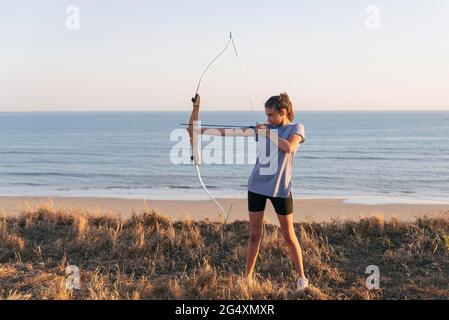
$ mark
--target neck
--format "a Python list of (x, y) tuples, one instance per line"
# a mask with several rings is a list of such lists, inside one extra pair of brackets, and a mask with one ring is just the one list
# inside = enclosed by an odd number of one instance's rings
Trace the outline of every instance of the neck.
[(290, 124), (292, 123), (286, 118), (284, 119), (279, 123), (275, 125), (273, 123), (273, 126), (278, 127)]
[(284, 117), (284, 118), (280, 125), (287, 125), (291, 123), (287, 117)]

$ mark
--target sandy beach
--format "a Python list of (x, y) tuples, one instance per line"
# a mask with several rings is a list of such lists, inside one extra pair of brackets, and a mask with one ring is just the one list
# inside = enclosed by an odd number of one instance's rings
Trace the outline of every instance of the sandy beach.
[[(17, 215), (28, 207), (38, 206), (51, 203), (55, 209), (62, 208), (66, 209), (89, 210), (93, 212), (105, 213), (127, 217), (134, 212), (139, 213), (145, 211), (145, 204), (149, 210), (154, 210), (174, 219), (183, 219), (190, 218), (197, 220), (208, 218), (212, 220), (218, 220), (220, 212), (216, 205), (211, 200), (146, 200), (146, 205), (143, 199), (101, 198), (89, 197), (0, 197), (0, 212), (7, 215)], [(436, 217), (440, 215), (449, 214), (449, 204), (377, 204), (373, 205), (345, 203), (343, 198), (300, 198), (294, 200), (294, 215), (295, 221), (314, 221), (318, 222), (329, 221), (333, 219), (356, 219), (369, 216), (380, 215), (387, 219), (394, 217), (404, 221), (410, 221), (417, 217), (425, 215)], [(217, 199), (227, 211), (232, 204), (229, 221), (242, 220), (248, 220), (247, 199)], [(271, 203), (267, 202), (265, 220), (270, 223), (277, 224), (277, 219)]]

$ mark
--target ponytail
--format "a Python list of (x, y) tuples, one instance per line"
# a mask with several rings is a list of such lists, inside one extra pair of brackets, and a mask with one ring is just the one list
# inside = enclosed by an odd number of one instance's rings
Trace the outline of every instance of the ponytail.
[(282, 109), (286, 109), (287, 117), (291, 123), (294, 119), (294, 113), (292, 103), (287, 93), (285, 92), (284, 92), (279, 95), (270, 97), (265, 104), (265, 107), (271, 108), (275, 108), (279, 113)]

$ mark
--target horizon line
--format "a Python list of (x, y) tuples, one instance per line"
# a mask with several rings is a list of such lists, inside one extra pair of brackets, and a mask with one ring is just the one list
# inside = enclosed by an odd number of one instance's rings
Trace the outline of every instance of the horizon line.
[[(127, 113), (131, 112), (136, 113), (166, 112), (191, 112), (190, 108), (185, 110), (66, 110), (68, 111), (60, 110), (42, 110), (26, 111), (28, 110), (20, 111), (0, 111), (0, 113)], [(405, 110), (401, 109), (385, 110), (375, 110), (371, 109), (367, 110), (355, 110), (351, 109), (333, 110), (328, 110), (325, 109), (321, 110), (305, 110), (295, 111), (295, 113), (310, 112), (326, 112), (330, 113), (332, 112), (336, 113), (341, 112), (373, 113), (392, 112), (404, 112), (402, 113), (420, 112), (424, 113), (427, 112), (449, 112), (449, 109), (445, 110), (432, 109), (428, 110)], [(217, 112), (224, 112), (247, 113), (252, 111), (232, 110), (204, 110), (203, 112), (212, 113)]]

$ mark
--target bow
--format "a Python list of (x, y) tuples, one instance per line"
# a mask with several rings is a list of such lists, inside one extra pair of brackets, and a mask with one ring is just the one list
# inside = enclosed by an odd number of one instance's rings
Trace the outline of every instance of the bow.
[[(226, 52), (230, 45), (232, 43), (237, 60), (239, 68), (246, 90), (247, 95), (253, 111), (254, 113), (254, 106), (251, 98), (238, 55), (236, 47), (231, 33), (230, 32), (229, 40), (224, 48), (220, 52), (205, 68), (199, 80), (194, 97), (191, 100), (193, 104), (193, 108), (189, 122), (188, 127), (190, 134), (190, 140), (192, 151), (191, 159), (195, 167), (198, 178), (203, 188), (212, 200), (219, 208), (225, 218), (224, 223), (225, 225), (227, 221), (232, 208), (232, 204), (227, 214), (223, 207), (212, 195), (208, 190), (202, 179), (199, 167), (199, 163), (201, 162), (200, 152), (198, 148), (198, 134), (192, 129), (196, 128), (199, 121), (200, 97), (199, 93), (202, 81), (205, 75), (211, 66)], [(250, 126), (249, 128), (255, 128), (255, 126)]]
[(200, 153), (198, 147), (198, 134), (192, 130), (197, 127), (199, 115), (200, 101), (200, 97), (198, 93), (192, 98), (193, 108), (189, 122), (189, 131), (191, 132), (190, 141), (192, 149), (192, 154), (191, 159), (194, 164), (198, 178), (203, 188), (214, 203), (218, 206), (224, 218), (226, 215), (225, 224), (229, 216), (229, 211), (227, 214), (223, 207), (212, 195), (207, 188), (202, 179), (199, 167), (199, 164), (201, 161)]

